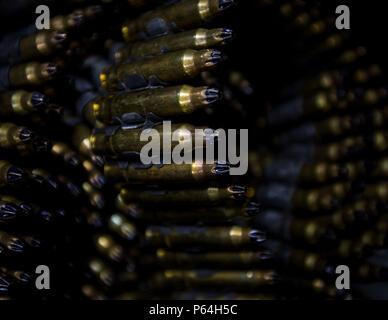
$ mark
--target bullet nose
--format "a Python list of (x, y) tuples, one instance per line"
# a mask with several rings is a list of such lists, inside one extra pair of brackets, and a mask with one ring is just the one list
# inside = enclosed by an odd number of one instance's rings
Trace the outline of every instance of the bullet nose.
[(23, 282), (28, 282), (31, 280), (31, 276), (28, 273), (22, 272), (20, 273), (19, 273), (17, 278), (19, 278), (17, 279)]
[(24, 203), (23, 203), (19, 205), (19, 210), (24, 214), (29, 214), (32, 210), (32, 206), (28, 204)]
[(211, 54), (210, 55), (211, 58), (210, 61), (211, 62), (215, 65), (221, 62), (222, 62), (222, 61), (224, 57), (221, 51), (217, 50), (212, 50)]
[(266, 261), (270, 260), (274, 258), (274, 256), (272, 252), (262, 252), (260, 255), (260, 260), (265, 261)]
[(22, 252), (24, 248), (24, 242), (21, 240), (14, 238), (13, 238), (9, 240), (7, 244), (7, 249), (14, 252)]
[(221, 11), (225, 10), (229, 8), (235, 4), (235, 1), (233, 0), (219, 0), (219, 7)]
[(209, 104), (214, 103), (222, 99), (222, 92), (217, 88), (214, 87), (206, 89), (206, 100)]
[(20, 181), (25, 177), (25, 173), (22, 169), (15, 166), (11, 166), (8, 171), (7, 174), (7, 178), (8, 182), (13, 183), (19, 182)]
[(0, 219), (5, 219), (3, 220), (15, 218), (18, 208), (14, 205), (10, 203), (6, 203), (0, 207)]
[(57, 64), (51, 63), (49, 63), (47, 64), (45, 69), (47, 73), (51, 76), (55, 75), (57, 73), (58, 69), (56, 65)]
[(43, 106), (46, 105), (47, 100), (45, 96), (43, 94), (39, 93), (33, 93), (31, 97), (31, 105), (34, 107), (38, 108)]
[(237, 185), (230, 187), (229, 189), (233, 194), (233, 198), (237, 200), (244, 200), (246, 195), (246, 188), (242, 186), (235, 186)]
[(225, 175), (229, 174), (230, 170), (230, 165), (226, 163), (218, 162), (217, 161), (215, 169), (215, 173), (218, 175)]
[(48, 222), (52, 220), (53, 216), (51, 212), (44, 210), (43, 210), (39, 212), (39, 215), (43, 220)]
[(234, 35), (234, 33), (232, 29), (224, 28), (223, 27), (221, 34), (221, 38), (225, 41), (229, 41), (233, 39)]
[(20, 141), (25, 142), (29, 141), (34, 135), (32, 131), (27, 128), (23, 128), (20, 132), (19, 136), (20, 140)]
[(64, 32), (58, 31), (57, 33), (56, 31), (55, 37), (55, 41), (56, 39), (57, 43), (63, 43), (67, 40), (67, 36), (68, 36), (66, 32)]
[(250, 238), (253, 242), (260, 243), (265, 241), (266, 239), (266, 233), (262, 231), (258, 230), (251, 230), (249, 234)]
[(250, 216), (254, 216), (258, 214), (262, 211), (262, 206), (260, 204), (253, 202), (249, 202), (246, 208), (246, 213)]
[(8, 291), (9, 283), (7, 280), (1, 277), (0, 280), (0, 292), (6, 292)]

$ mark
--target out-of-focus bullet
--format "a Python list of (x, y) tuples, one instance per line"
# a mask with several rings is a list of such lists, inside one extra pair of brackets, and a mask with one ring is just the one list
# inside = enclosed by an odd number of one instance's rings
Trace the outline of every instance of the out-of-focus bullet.
[(77, 153), (70, 148), (66, 143), (58, 141), (55, 141), (52, 146), (51, 151), (52, 154), (56, 157), (63, 159), (64, 163), (71, 165), (73, 167), (77, 167), (81, 164), (81, 160)]
[(78, 27), (84, 22), (85, 18), (82, 13), (78, 12), (77, 12), (66, 15), (58, 15), (53, 17), (50, 22), (50, 29), (62, 32), (66, 32), (71, 31)]
[(110, 260), (114, 262), (121, 262), (124, 258), (124, 251), (123, 247), (116, 242), (110, 235), (106, 234), (102, 234), (100, 235), (96, 235), (95, 238), (95, 245), (97, 249), (101, 254)]
[(169, 53), (164, 55), (129, 63), (104, 68), (100, 76), (101, 85), (108, 91), (116, 91), (124, 86), (125, 88), (129, 89), (144, 88), (149, 86), (150, 82), (156, 84), (165, 84), (181, 82), (195, 77), (203, 71), (212, 68), (223, 60), (222, 54), (219, 50), (209, 49), (199, 51), (188, 49)]
[(74, 147), (83, 155), (90, 158), (95, 163), (101, 167), (104, 163), (103, 157), (97, 156), (92, 152), (90, 140), (91, 132), (90, 128), (86, 125), (81, 123), (75, 126), (73, 131), (72, 140)]
[(110, 230), (116, 233), (121, 237), (126, 240), (132, 240), (136, 237), (137, 233), (136, 226), (132, 223), (124, 216), (118, 213), (116, 213), (111, 215), (108, 221), (108, 225)]

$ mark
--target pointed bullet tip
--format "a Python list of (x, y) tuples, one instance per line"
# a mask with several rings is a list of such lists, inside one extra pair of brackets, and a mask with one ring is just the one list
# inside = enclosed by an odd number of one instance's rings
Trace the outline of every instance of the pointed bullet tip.
[(210, 57), (211, 57), (211, 61), (213, 64), (217, 64), (221, 62), (222, 61), (224, 57), (222, 52), (218, 50), (212, 50)]
[(7, 174), (7, 178), (8, 182), (13, 183), (19, 182), (20, 181), (24, 179), (25, 175), (25, 171), (20, 168), (15, 166), (11, 166), (8, 171)]
[(19, 137), (22, 142), (26, 142), (30, 140), (33, 136), (34, 135), (32, 131), (31, 130), (27, 128), (23, 128), (20, 132)]
[(260, 255), (260, 260), (266, 261), (269, 260), (273, 259), (274, 256), (273, 253), (269, 252), (262, 252)]
[(17, 252), (21, 252), (24, 248), (24, 242), (22, 240), (15, 238), (13, 238), (9, 240), (7, 244), (7, 248), (11, 251)]
[(221, 33), (221, 37), (224, 41), (228, 41), (233, 39), (234, 37), (234, 33), (232, 29), (224, 28), (223, 28)]
[(0, 218), (3, 219), (11, 219), (16, 217), (16, 214), (18, 210), (18, 208), (14, 205), (10, 203), (5, 203), (7, 204), (3, 204), (0, 208)]
[(206, 89), (206, 100), (208, 104), (214, 103), (222, 99), (222, 93), (218, 88), (212, 87), (210, 87)]
[(266, 240), (266, 236), (265, 232), (258, 230), (252, 230), (249, 235), (252, 241), (258, 243), (260, 243)]
[(46, 97), (43, 94), (39, 93), (33, 93), (31, 97), (31, 105), (34, 107), (38, 108), (46, 105), (47, 101)]
[(22, 272), (18, 275), (18, 279), (23, 282), (28, 282), (31, 280), (31, 276), (28, 273)]
[(232, 198), (236, 200), (244, 200), (246, 197), (246, 187), (240, 186), (235, 186), (237, 185), (230, 187), (229, 190), (230, 190), (232, 194)]
[(51, 76), (55, 75), (57, 73), (58, 69), (56, 64), (52, 63), (48, 63), (45, 68), (47, 73)]

